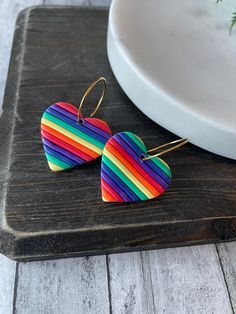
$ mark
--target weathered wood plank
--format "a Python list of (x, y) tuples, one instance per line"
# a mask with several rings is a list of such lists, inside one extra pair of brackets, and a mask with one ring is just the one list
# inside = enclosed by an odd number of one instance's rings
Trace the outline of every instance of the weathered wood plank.
[(68, 6), (71, 5), (78, 5), (85, 6), (89, 5), (89, 0), (45, 0), (44, 4), (47, 5), (64, 5), (62, 6), (66, 5)]
[[(22, 0), (17, 0), (11, 1), (5, 0), (1, 0), (0, 3), (0, 60), (1, 60), (0, 65), (0, 116), (2, 112), (2, 105), (5, 86), (7, 75), (11, 49), (16, 19), (19, 12), (29, 5), (35, 5), (42, 4), (43, 0), (30, 0), (30, 3), (26, 3), (26, 1)], [(16, 262), (10, 260), (1, 254), (0, 255), (0, 313), (8, 314), (12, 313), (13, 305), (14, 292), (15, 276)], [(0, 166), (0, 177), (3, 176), (3, 172), (7, 170)], [(0, 179), (0, 184), (2, 185), (2, 179)], [(2, 190), (2, 186), (1, 186), (0, 190)]]
[(232, 243), (218, 244), (217, 245), (219, 255), (227, 284), (233, 307), (235, 312), (236, 312), (236, 242), (230, 242)]
[(85, 314), (89, 313), (104, 314), (109, 313), (108, 288), (108, 283), (106, 269), (106, 256), (81, 258), (72, 259), (51, 261), (28, 263), (20, 263), (18, 271), (18, 281), (15, 308), (17, 314), (47, 313), (54, 314), (62, 314), (67, 313), (74, 314), (81, 313)]
[(88, 0), (90, 4), (90, 5), (95, 6), (99, 6), (108, 7), (111, 3), (112, 0)]
[(201, 246), (172, 249), (168, 249), (109, 256), (109, 266), (112, 309), (114, 313), (151, 313), (179, 314), (190, 313), (209, 313), (220, 314), (232, 313), (232, 310), (227, 290), (216, 250), (214, 245)]
[[(173, 178), (169, 190), (160, 198), (150, 202), (130, 204), (104, 204), (101, 199), (100, 182), (100, 161), (95, 162), (87, 166), (57, 174), (50, 172), (44, 157), (39, 128), (41, 115), (50, 103), (62, 100), (77, 104), (90, 81), (102, 75), (108, 79), (108, 91), (106, 99), (97, 116), (109, 123), (114, 133), (123, 130), (128, 130), (140, 136), (150, 148), (173, 139), (173, 136), (146, 117), (128, 100), (118, 85), (110, 69), (106, 53), (106, 38), (108, 11), (104, 9), (88, 9), (49, 6), (26, 11), (19, 17), (8, 90), (5, 100), (5, 107), (3, 135), (12, 130), (9, 136), (10, 142), (1, 141), (2, 150), (10, 150), (10, 178), (6, 182), (6, 193), (4, 197), (4, 207), (5, 227), (2, 231), (1, 251), (16, 259), (30, 259), (93, 254), (98, 253), (152, 248), (232, 239), (236, 237), (236, 218), (235, 213), (236, 203), (235, 182), (236, 170), (234, 161), (225, 159), (189, 145), (173, 154), (166, 155), (166, 160), (173, 168)], [(91, 110), (88, 105), (83, 112), (86, 116)], [(12, 86), (14, 78), (17, 82), (17, 92)], [(20, 66), (15, 66), (15, 60), (21, 60)], [(19, 75), (16, 80), (15, 73)], [(20, 49), (19, 53), (14, 52)]]
[(10, 260), (6, 257), (4, 255), (0, 254), (0, 313), (8, 314), (12, 314), (13, 306), (14, 290), (15, 278), (16, 262)]
[(111, 298), (111, 305), (112, 313), (118, 314), (119, 313), (133, 313), (137, 314), (146, 313), (151, 314), (155, 313), (155, 306), (152, 299), (152, 294), (153, 292), (151, 282), (150, 274), (144, 273), (143, 265), (142, 260), (142, 252), (137, 252), (135, 253), (129, 253), (109, 255), (108, 257), (109, 273), (110, 286)]
[[(1, 271), (0, 282), (0, 310), (7, 314), (8, 313), (12, 313), (12, 307), (13, 289), (14, 283), (15, 263), (0, 255), (0, 267)], [(152, 298), (149, 294), (145, 293), (146, 295), (139, 298), (138, 303), (140, 306), (142, 303), (142, 299), (146, 298), (145, 306), (142, 306), (142, 308), (147, 308), (149, 309), (148, 313), (152, 313), (154, 311), (155, 307), (152, 302)], [(149, 277), (149, 284), (150, 282), (150, 272), (143, 277), (140, 267), (142, 270), (142, 263), (133, 262), (137, 266), (135, 271), (136, 275), (136, 279), (140, 282), (145, 278)], [(136, 255), (141, 255), (138, 253), (134, 254), (126, 254), (127, 259), (126, 262), (130, 259), (129, 256), (134, 256), (131, 260), (135, 259), (135, 261), (139, 260), (139, 256), (137, 259)], [(54, 271), (56, 273), (62, 272), (62, 267), (56, 265)], [(71, 285), (73, 286), (67, 287), (68, 294), (73, 295), (73, 290), (69, 290), (75, 286)], [(21, 272), (22, 277), (19, 276), (19, 282), (24, 282), (26, 281), (23, 274)], [(68, 309), (70, 305), (70, 301), (68, 297), (69, 302), (65, 302), (64, 307), (66, 309)], [(52, 280), (51, 288), (48, 294), (50, 294), (53, 286), (53, 278)], [(46, 312), (52, 308), (49, 306), (45, 308)], [(81, 298), (86, 297), (86, 294), (85, 294), (81, 293)], [(75, 269), (72, 273), (76, 274), (75, 273), (79, 270)], [(25, 294), (24, 290), (22, 290), (21, 295)], [(146, 291), (151, 291), (149, 286)], [(117, 255), (118, 259), (123, 255)], [(32, 266), (31, 271), (34, 272), (34, 268)], [(61, 290), (67, 289), (62, 287)], [(129, 313), (127, 306), (127, 312), (124, 313)], [(58, 277), (56, 275), (56, 283)], [(135, 283), (131, 282), (131, 286)], [(120, 277), (122, 278), (125, 276), (123, 275)], [(68, 263), (71, 260), (67, 260)], [(87, 290), (83, 291), (86, 293)], [(36, 265), (40, 263), (35, 263)], [(29, 279), (26, 274), (27, 279)], [(25, 274), (26, 272), (22, 272)], [(49, 305), (51, 304), (48, 302)], [(116, 279), (119, 280), (119, 278)]]
[(24, 0), (17, 0), (11, 1), (5, 0), (1, 0), (0, 3), (0, 61), (1, 59), (0, 66), (0, 115), (1, 113), (2, 103), (7, 75), (11, 49), (14, 31), (16, 18), (19, 12), (24, 9), (28, 6), (38, 5), (43, 3), (43, 0), (30, 0), (28, 3)]
[(112, 0), (45, 0), (44, 4), (49, 5), (78, 5), (85, 6), (89, 5), (94, 6), (108, 7), (110, 5), (111, 1)]

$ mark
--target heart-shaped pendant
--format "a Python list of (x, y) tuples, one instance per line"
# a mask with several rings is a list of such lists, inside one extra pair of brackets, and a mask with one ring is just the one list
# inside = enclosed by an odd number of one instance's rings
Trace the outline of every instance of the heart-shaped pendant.
[[(68, 103), (62, 102), (58, 102), (46, 108), (48, 109), (43, 114), (41, 121), (41, 134), (46, 157), (50, 168), (53, 171), (63, 171), (91, 161), (101, 156), (105, 144), (112, 134), (108, 124), (101, 120), (96, 118), (83, 118), (76, 107)], [(78, 122), (78, 115), (80, 118), (80, 122)]]
[(111, 137), (106, 144), (103, 151), (101, 167), (101, 177), (102, 199), (106, 202), (132, 202), (143, 201), (155, 198), (164, 193), (168, 187), (171, 179), (171, 172), (169, 166), (161, 159), (157, 157), (149, 160), (143, 160), (143, 158), (147, 156), (147, 150), (142, 140), (134, 134), (130, 132), (120, 132)]

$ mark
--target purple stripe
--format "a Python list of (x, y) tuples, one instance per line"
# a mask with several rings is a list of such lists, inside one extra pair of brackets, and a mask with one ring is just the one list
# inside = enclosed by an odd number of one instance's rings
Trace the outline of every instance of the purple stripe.
[[(161, 178), (159, 174), (155, 172), (144, 162), (140, 159), (140, 155), (138, 151), (138, 153), (133, 151), (131, 148), (125, 141), (121, 136), (119, 133), (115, 136), (113, 137), (116, 142), (123, 148), (125, 149), (125, 150), (143, 169), (156, 181), (166, 190), (168, 188), (168, 184)], [(136, 148), (138, 146), (134, 143), (133, 147)], [(134, 146), (135, 144), (135, 147)]]
[(73, 121), (77, 121), (77, 115), (74, 114), (70, 112), (56, 104), (53, 105), (49, 107), (50, 109), (50, 107), (64, 115), (69, 118), (73, 120)]
[(111, 136), (110, 134), (104, 131), (98, 127), (95, 126), (87, 120), (84, 119), (84, 118), (80, 119), (84, 122), (81, 124), (87, 127), (95, 132), (100, 135), (104, 137), (108, 140)]
[(47, 109), (47, 113), (52, 115), (57, 118), (80, 131), (90, 136), (98, 141), (102, 144), (104, 144), (107, 142), (107, 138), (105, 138), (102, 136), (96, 133), (88, 127), (86, 127), (82, 124), (84, 123), (79, 124), (75, 121), (65, 116), (59, 112), (54, 109), (50, 107)]
[[(151, 160), (147, 160), (144, 162), (145, 161), (141, 161), (146, 164), (148, 166), (155, 172), (168, 184), (170, 183), (170, 179), (161, 168), (160, 168)], [(121, 136), (126, 143), (131, 147), (131, 149), (137, 148), (137, 153), (141, 155), (139, 155), (140, 157), (143, 153), (143, 152), (131, 138), (124, 132), (121, 135)]]
[(123, 192), (124, 191), (120, 189), (118, 185), (114, 182), (103, 172), (101, 174), (102, 179), (104, 179), (109, 186), (111, 186), (112, 189), (118, 193), (120, 197), (122, 197), (123, 200), (127, 202), (129, 201), (133, 201)]
[(44, 138), (43, 139), (43, 143), (48, 146), (48, 147), (65, 156), (77, 163), (80, 164), (84, 164), (86, 161), (83, 159), (77, 156), (63, 148), (58, 146), (59, 145), (54, 144), (48, 140)]
[[(80, 119), (84, 122), (83, 123), (79, 125), (84, 126), (90, 129), (101, 136), (107, 139), (108, 139), (112, 136), (98, 127), (96, 126), (95, 126), (87, 120), (86, 120), (83, 118)], [(66, 110), (61, 108), (61, 107), (56, 104), (55, 104), (50, 107), (62, 114), (76, 122), (78, 121), (77, 119), (77, 115), (75, 115)]]
[(130, 198), (130, 201), (139, 201), (141, 200), (132, 189), (129, 188), (123, 180), (122, 180), (103, 162), (102, 165), (102, 172), (106, 174), (114, 183), (118, 185), (121, 190)]
[(67, 164), (67, 166), (74, 167), (78, 164), (73, 160), (58, 152), (54, 150), (49, 147), (44, 143), (43, 145), (46, 153), (51, 155), (53, 157)]

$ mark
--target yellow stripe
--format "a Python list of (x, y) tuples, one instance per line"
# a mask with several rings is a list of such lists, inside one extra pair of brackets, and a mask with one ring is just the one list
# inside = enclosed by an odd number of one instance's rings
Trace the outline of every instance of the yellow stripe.
[(41, 120), (43, 124), (52, 128), (58, 132), (66, 136), (83, 145), (99, 154), (103, 153), (102, 152), (102, 150), (98, 147), (87, 141), (81, 138), (66, 130), (60, 126), (44, 118), (41, 119), (43, 120)]
[(104, 150), (103, 154), (108, 158), (124, 173), (133, 183), (135, 185), (146, 195), (149, 199), (154, 197), (154, 195), (138, 180), (117, 158), (107, 150)]
[(160, 161), (160, 163), (161, 161), (163, 165), (165, 165), (170, 171), (170, 168), (168, 164), (162, 159), (158, 157), (158, 158)]
[(49, 167), (52, 171), (56, 172), (66, 170), (54, 164), (49, 161), (48, 160)]

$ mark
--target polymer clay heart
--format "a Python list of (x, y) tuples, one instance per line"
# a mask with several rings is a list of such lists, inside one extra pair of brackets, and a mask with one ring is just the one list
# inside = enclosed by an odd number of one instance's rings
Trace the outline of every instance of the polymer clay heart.
[(110, 128), (104, 121), (94, 118), (83, 118), (80, 112), (81, 123), (78, 123), (78, 109), (74, 106), (68, 103), (62, 102), (58, 102), (46, 108), (48, 109), (43, 114), (41, 121), (41, 134), (46, 157), (50, 168), (53, 171), (63, 171), (91, 161), (101, 156), (105, 144), (112, 134)]
[(171, 172), (169, 166), (161, 159), (157, 157), (149, 160), (142, 160), (143, 157), (147, 156), (147, 150), (142, 140), (134, 134), (130, 132), (120, 132), (111, 137), (106, 144), (103, 151), (101, 169), (101, 177), (102, 199), (106, 202), (132, 202), (143, 201), (155, 198), (163, 194), (168, 187), (171, 179)]

